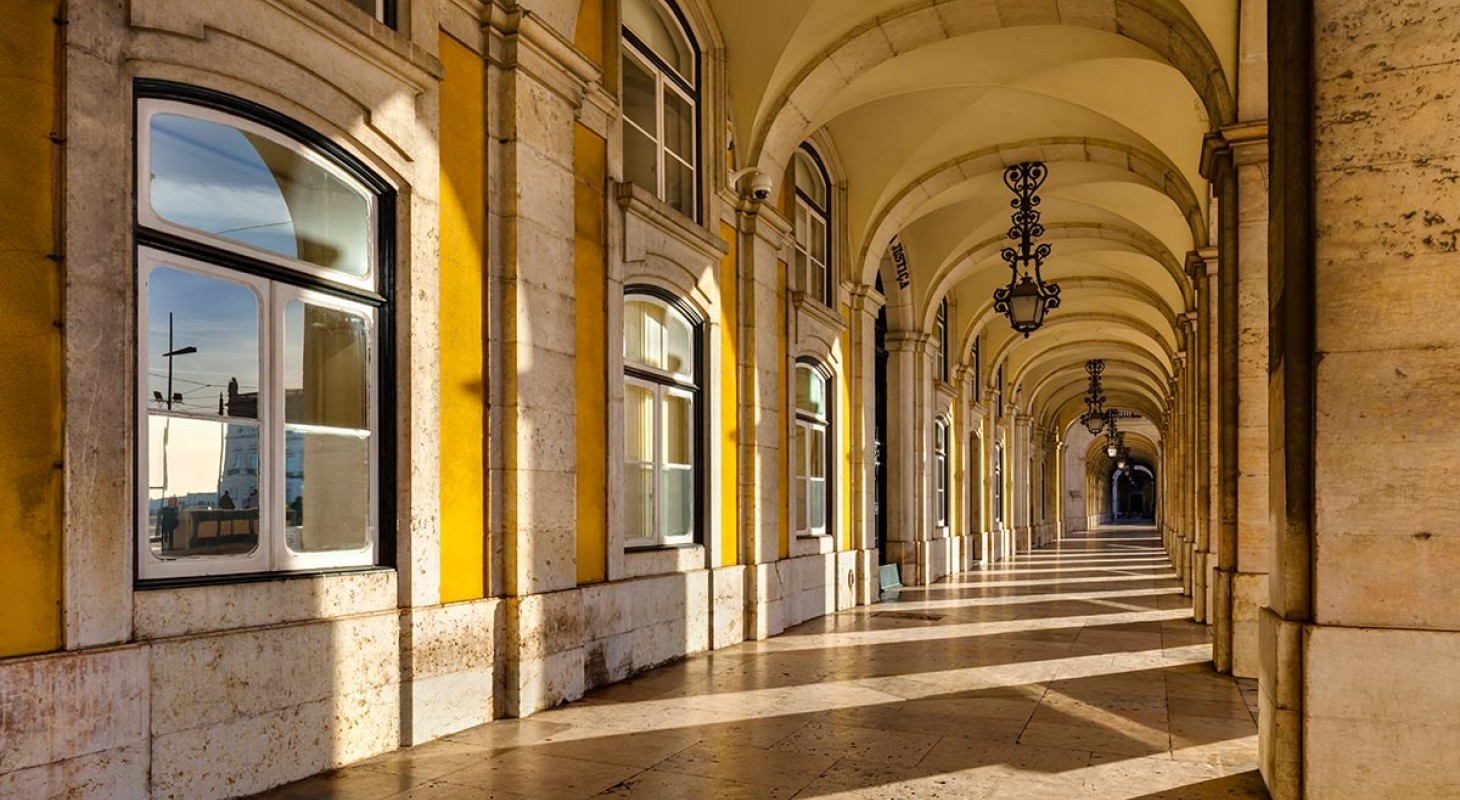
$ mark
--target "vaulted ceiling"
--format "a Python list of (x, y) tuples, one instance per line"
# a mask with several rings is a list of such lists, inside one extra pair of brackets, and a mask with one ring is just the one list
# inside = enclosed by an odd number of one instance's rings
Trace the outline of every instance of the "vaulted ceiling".
[[(1158, 419), (1167, 399), (1182, 318), (1192, 306), (1193, 290), (1184, 270), (1187, 254), (1207, 246), (1210, 190), (1198, 171), (1203, 135), (1232, 118), (1239, 3), (1228, 0), (708, 0), (724, 42), (738, 160), (779, 176), (799, 143), (815, 135), (828, 142), (834, 176), (844, 187), (852, 282), (873, 284), (894, 235), (906, 248), (912, 281), (904, 291), (885, 275), (893, 328), (928, 331), (940, 300), (950, 299), (958, 353), (967, 359), (973, 337), (983, 332), (984, 365), (1005, 365), (1007, 379), (1044, 423), (1065, 428), (1083, 411), (1084, 361), (1104, 357), (1110, 403)], [(998, 252), (1007, 242), (1011, 196), (1001, 177), (1006, 165), (1040, 159), (1050, 167), (1040, 206), (1053, 250), (1044, 275), (1063, 286), (1063, 302), (1027, 340), (992, 311), (991, 293), (1010, 276)]]

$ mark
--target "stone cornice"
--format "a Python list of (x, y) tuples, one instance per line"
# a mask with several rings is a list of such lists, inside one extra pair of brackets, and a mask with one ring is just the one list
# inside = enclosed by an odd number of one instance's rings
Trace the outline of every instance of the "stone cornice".
[(718, 261), (729, 253), (729, 245), (674, 210), (643, 188), (631, 183), (616, 184), (616, 194), (619, 206), (627, 212), (632, 213), (656, 229), (669, 234), (684, 244), (699, 252), (708, 259)]
[(517, 5), (505, 6), (494, 2), (484, 9), (486, 16), (482, 23), (487, 36), (489, 60), (502, 69), (520, 69), (536, 78), (549, 88), (570, 101), (575, 109), (581, 107), (585, 95), (597, 86), (602, 76), (601, 69), (554, 29), (540, 20), (537, 15)]

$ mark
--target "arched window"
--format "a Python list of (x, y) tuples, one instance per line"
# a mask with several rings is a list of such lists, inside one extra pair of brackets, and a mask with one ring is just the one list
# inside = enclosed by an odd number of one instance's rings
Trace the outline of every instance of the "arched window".
[(297, 123), (243, 101), (192, 87), (141, 81), (137, 111), (138, 331), (139, 408), (138, 571), (143, 580), (255, 572), (350, 567), (375, 564), (381, 508), (381, 441), (389, 442), (389, 373), (382, 368), (383, 327), (389, 324), (393, 194), (390, 187), (337, 146)]
[(1004, 372), (1004, 367), (1001, 363), (996, 376), (996, 417), (1001, 419), (1004, 415), (1004, 393), (1005, 389)]
[(949, 425), (944, 419), (939, 418), (934, 421), (934, 456), (935, 490), (934, 505), (936, 526), (943, 527), (948, 524), (949, 510), (948, 502), (949, 472), (948, 445)]
[(809, 363), (799, 363), (796, 368), (795, 474), (796, 486), (795, 511), (797, 534), (805, 536), (823, 535), (828, 532), (831, 506), (828, 488), (831, 475), (830, 442), (832, 438), (831, 421), (833, 417), (830, 378), (821, 366)]
[(831, 245), (830, 234), (830, 201), (829, 180), (821, 163), (814, 153), (803, 145), (794, 155), (795, 208), (793, 212), (797, 271), (806, 294), (824, 305), (830, 306), (834, 297), (833, 289), (834, 283), (830, 262)]
[(624, 128), (624, 171), (626, 180), (654, 192), (657, 197), (692, 218), (698, 218), (698, 52), (677, 11), (662, 0), (624, 0), (622, 7), (622, 93)]
[(972, 355), (973, 372), (972, 381), (976, 393), (975, 402), (981, 402), (982, 400), (980, 377), (982, 373), (981, 362), (981, 350), (979, 337), (975, 336), (972, 345)]
[(699, 421), (699, 321), (672, 298), (647, 293), (650, 289), (630, 287), (626, 291), (624, 321), (624, 407), (625, 455), (623, 520), (627, 547), (687, 544), (696, 540), (700, 468), (697, 448)]
[(934, 362), (935, 375), (939, 381), (947, 382), (949, 378), (949, 356), (947, 330), (947, 315), (948, 305), (945, 297), (940, 303), (934, 322), (933, 332)]

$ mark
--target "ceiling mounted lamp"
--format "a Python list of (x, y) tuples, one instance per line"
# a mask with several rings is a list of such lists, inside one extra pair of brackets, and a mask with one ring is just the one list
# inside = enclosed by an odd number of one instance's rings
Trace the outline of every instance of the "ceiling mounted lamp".
[(1107, 412), (1107, 418), (1108, 430), (1105, 448), (1106, 454), (1109, 458), (1114, 459), (1119, 456), (1124, 446), (1124, 433), (1117, 430), (1116, 417), (1114, 411)]
[(1104, 406), (1105, 398), (1100, 378), (1105, 366), (1102, 359), (1093, 359), (1086, 362), (1085, 368), (1089, 376), (1089, 385), (1085, 399), (1087, 404), (1087, 411), (1081, 416), (1080, 421), (1092, 436), (1098, 436), (1106, 425)]
[(1042, 281), (1042, 265), (1052, 249), (1048, 243), (1034, 243), (1045, 231), (1036, 208), (1041, 199), (1034, 193), (1043, 185), (1048, 173), (1044, 162), (1024, 162), (1006, 168), (1003, 181), (1015, 195), (1010, 205), (1015, 209), (1008, 235), (1018, 245), (1002, 248), (1001, 257), (1009, 266), (1011, 274), (1009, 285), (994, 291), (994, 311), (1008, 315), (1012, 328), (1026, 338), (1043, 324), (1046, 313), (1060, 304), (1060, 286)]

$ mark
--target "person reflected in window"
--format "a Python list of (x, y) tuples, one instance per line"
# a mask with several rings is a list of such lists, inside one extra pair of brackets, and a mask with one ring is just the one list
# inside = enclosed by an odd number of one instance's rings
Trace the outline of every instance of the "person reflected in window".
[(247, 498), (245, 499), (243, 508), (247, 509), (254, 509), (258, 507), (258, 493), (257, 488), (253, 488)]
[(173, 550), (174, 533), (180, 523), (178, 500), (175, 496), (169, 498), (165, 506), (159, 511), (158, 523), (163, 550)]
[(235, 509), (235, 502), (233, 499), (229, 490), (225, 490), (222, 495), (219, 502), (219, 509), (230, 510)]

